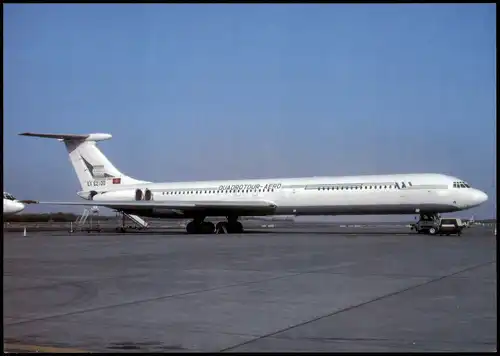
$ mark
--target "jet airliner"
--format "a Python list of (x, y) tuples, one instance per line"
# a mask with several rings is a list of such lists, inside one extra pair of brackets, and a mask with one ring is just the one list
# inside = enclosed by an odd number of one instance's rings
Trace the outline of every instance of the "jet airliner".
[[(106, 157), (97, 146), (97, 142), (112, 139), (112, 134), (98, 133), (81, 135), (69, 134), (23, 133), (19, 135), (56, 139), (64, 143), (82, 189), (77, 194), (88, 202), (40, 202), (46, 204), (104, 206), (122, 212), (133, 218), (148, 217), (193, 220), (185, 226), (188, 233), (243, 233), (243, 227), (238, 218), (244, 216), (293, 215), (329, 215), (420, 214), (421, 219), (437, 219), (440, 213), (454, 212), (478, 206), (488, 199), (487, 195), (461, 179), (451, 176), (437, 173), (346, 176), (229, 180), (156, 183), (132, 178), (120, 172)], [(204, 218), (217, 216), (228, 219), (215, 225)]]

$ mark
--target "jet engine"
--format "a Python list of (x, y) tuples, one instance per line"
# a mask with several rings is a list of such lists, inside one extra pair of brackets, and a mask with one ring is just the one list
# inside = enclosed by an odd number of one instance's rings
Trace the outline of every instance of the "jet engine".
[(141, 189), (131, 189), (129, 190), (122, 190), (103, 192), (99, 194), (94, 195), (92, 200), (97, 201), (121, 201), (119, 200), (130, 201), (153, 200), (153, 193), (148, 189), (143, 190)]
[(136, 191), (134, 190), (121, 190), (117, 191), (113, 191), (103, 192), (94, 196), (92, 200), (95, 201), (132, 201), (136, 200)]

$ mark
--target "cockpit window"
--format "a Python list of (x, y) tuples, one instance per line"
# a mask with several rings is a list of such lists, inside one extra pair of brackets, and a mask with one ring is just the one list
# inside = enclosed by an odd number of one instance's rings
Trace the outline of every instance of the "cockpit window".
[(468, 183), (464, 182), (460, 181), (462, 182), (453, 182), (453, 188), (471, 188), (471, 187)]
[(16, 200), (11, 194), (4, 192), (3, 195), (4, 199), (12, 200), (12, 201)]

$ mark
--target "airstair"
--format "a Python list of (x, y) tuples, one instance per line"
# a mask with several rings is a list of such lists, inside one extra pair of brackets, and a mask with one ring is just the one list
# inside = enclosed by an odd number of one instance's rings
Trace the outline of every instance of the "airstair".
[[(102, 231), (102, 228), (98, 221), (99, 211), (98, 207), (95, 206), (90, 209), (84, 209), (82, 213), (71, 226), (71, 232), (78, 231), (88, 231), (86, 232), (95, 231)], [(115, 231), (124, 232), (128, 229), (139, 229), (139, 230), (148, 228), (149, 223), (140, 217), (136, 215), (119, 212), (116, 212), (116, 216), (118, 221), (118, 226)], [(127, 220), (133, 223), (127, 226), (126, 224), (126, 220)], [(93, 220), (96, 219), (97, 221)]]
[[(118, 231), (124, 232), (127, 229), (138, 229), (140, 230), (148, 228), (149, 224), (147, 221), (136, 215), (124, 213), (122, 212), (117, 212), (116, 215), (119, 220), (120, 220), (120, 226), (115, 229)], [(126, 226), (125, 222), (126, 218), (134, 224), (132, 225)]]
[[(83, 212), (76, 220), (71, 226), (71, 232), (78, 231), (88, 231), (86, 232), (95, 231), (101, 231), (101, 228), (99, 224), (98, 218), (99, 214), (99, 210), (97, 206), (95, 206), (90, 209), (85, 208)], [(95, 216), (97, 220), (94, 224), (94, 216)]]

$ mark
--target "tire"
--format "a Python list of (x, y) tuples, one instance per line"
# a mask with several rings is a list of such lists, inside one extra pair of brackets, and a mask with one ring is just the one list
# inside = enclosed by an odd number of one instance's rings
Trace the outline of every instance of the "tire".
[(186, 225), (186, 232), (189, 234), (195, 234), (199, 231), (197, 231), (197, 227), (194, 222), (191, 222)]
[(435, 235), (437, 233), (437, 229), (433, 227), (432, 226), (429, 230), (429, 234), (431, 235)]
[(203, 222), (202, 227), (201, 229), (203, 234), (211, 234), (215, 233), (215, 225), (211, 222)]

